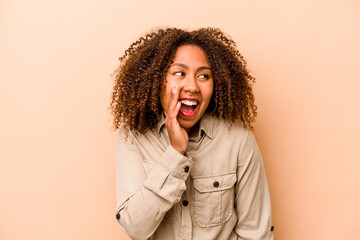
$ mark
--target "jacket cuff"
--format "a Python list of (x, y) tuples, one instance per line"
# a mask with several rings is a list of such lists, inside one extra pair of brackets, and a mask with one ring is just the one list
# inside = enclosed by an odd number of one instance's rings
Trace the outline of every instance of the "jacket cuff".
[(161, 165), (170, 172), (171, 175), (177, 178), (181, 179), (185, 181), (190, 173), (193, 162), (191, 158), (186, 153), (183, 155), (178, 152), (177, 152), (170, 144), (164, 153), (160, 162)]

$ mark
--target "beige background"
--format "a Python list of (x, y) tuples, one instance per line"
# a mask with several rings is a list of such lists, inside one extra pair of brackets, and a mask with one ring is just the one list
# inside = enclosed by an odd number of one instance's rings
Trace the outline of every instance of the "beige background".
[(0, 5), (0, 204), (0, 240), (66, 239), (77, 240), (128, 239), (118, 226), (114, 217), (115, 203), (114, 148), (115, 132), (111, 132), (111, 117), (108, 108), (112, 86), (111, 74), (118, 64), (118, 58), (133, 40), (157, 26), (174, 26), (192, 29), (204, 26), (219, 27), (233, 37), (257, 80), (255, 91), (259, 111), (255, 134), (263, 154), (272, 200), (276, 240), (317, 240), (360, 239), (360, 146), (360, 26), (360, 2), (356, 0), (304, 0), (288, 1), (282, 0), (264, 1), (230, 0), (177, 1), (167, 0), (122, 2), (118, 1), (66, 0), (58, 1), (36, 0), (1, 0)]

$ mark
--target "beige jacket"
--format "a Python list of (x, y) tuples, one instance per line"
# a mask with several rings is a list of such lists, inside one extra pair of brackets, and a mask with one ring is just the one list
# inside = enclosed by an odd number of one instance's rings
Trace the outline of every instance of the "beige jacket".
[(223, 121), (206, 113), (200, 120), (200, 130), (198, 136), (189, 140), (186, 154), (182, 155), (170, 146), (167, 131), (162, 117), (156, 129), (139, 136), (134, 135), (130, 130), (126, 141), (124, 127), (121, 127), (118, 135), (116, 149), (116, 173), (117, 201), (116, 218), (122, 229), (134, 240), (144, 240), (148, 238), (170, 240), (187, 240), (234, 239), (269, 240), (273, 239), (273, 229), (271, 215), (271, 206), (269, 190), (261, 156), (252, 132), (244, 128), (238, 123), (233, 123), (230, 132)]

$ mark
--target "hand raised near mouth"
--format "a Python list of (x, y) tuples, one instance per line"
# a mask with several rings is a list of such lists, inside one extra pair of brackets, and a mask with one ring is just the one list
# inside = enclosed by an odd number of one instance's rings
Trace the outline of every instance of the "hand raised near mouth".
[(167, 114), (164, 110), (165, 118), (165, 125), (167, 129), (169, 135), (170, 141), (170, 143), (175, 150), (182, 154), (184, 154), (186, 150), (188, 141), (188, 135), (185, 129), (181, 127), (177, 119), (177, 116), (181, 106), (181, 102), (178, 102), (180, 91), (178, 87), (174, 87), (171, 92), (170, 100), (169, 101), (168, 106), (168, 110)]

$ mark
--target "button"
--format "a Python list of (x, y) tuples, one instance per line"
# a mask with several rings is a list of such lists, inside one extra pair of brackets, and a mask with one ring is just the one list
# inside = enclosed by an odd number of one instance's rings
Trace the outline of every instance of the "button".
[(216, 180), (213, 184), (213, 186), (217, 188), (218, 186), (219, 188), (219, 182), (217, 181)]
[(119, 220), (120, 218), (120, 214), (118, 212), (116, 215), (116, 219)]
[(274, 231), (274, 226), (271, 226), (270, 231)]
[(189, 168), (190, 170), (189, 166), (185, 166), (184, 169), (185, 174), (186, 173), (189, 172)]
[(184, 205), (182, 206), (188, 206), (188, 204), (189, 204), (187, 200), (183, 200), (182, 204)]

